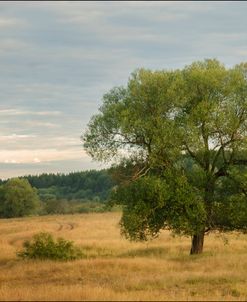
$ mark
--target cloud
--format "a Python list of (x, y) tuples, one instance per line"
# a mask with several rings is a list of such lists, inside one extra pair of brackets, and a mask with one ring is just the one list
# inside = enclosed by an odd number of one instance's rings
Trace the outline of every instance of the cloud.
[(0, 135), (0, 142), (5, 142), (11, 140), (15, 141), (21, 139), (26, 139), (33, 138), (37, 137), (34, 135), (30, 135), (24, 134), (25, 135), (20, 135), (13, 133), (15, 134), (7, 135)]
[(246, 61), (247, 53), (247, 47), (244, 48), (246, 49), (241, 49), (237, 48), (236, 50), (236, 54), (237, 56), (241, 56), (245, 57), (245, 61)]
[[(25, 42), (18, 39), (8, 38), (10, 37), (1, 39), (0, 44), (0, 55), (4, 55), (8, 54), (8, 55), (12, 52), (18, 52), (28, 50), (28, 46)], [(0, 27), (1, 29), (1, 25), (0, 23)]]
[(18, 27), (23, 26), (28, 24), (22, 19), (15, 18), (13, 17), (8, 17), (0, 16), (0, 27), (2, 30), (7, 28)]
[[(213, 5), (209, 3), (204, 3), (202, 2), (196, 3), (192, 1), (186, 1), (186, 3), (173, 1), (149, 1), (131, 1), (115, 2), (95, 1), (93, 6), (90, 2), (81, 3), (70, 1), (64, 2), (60, 6), (54, 5), (48, 7), (58, 14), (58, 21), (67, 23), (71, 22), (77, 24), (85, 25), (90, 24), (96, 24), (95, 21), (100, 22), (106, 22), (113, 17), (119, 20), (122, 16), (129, 22), (128, 16), (131, 16), (137, 20), (137, 25), (140, 20), (139, 18), (140, 14), (145, 20), (154, 22), (161, 21), (175, 21), (186, 18), (192, 13), (207, 12), (214, 9)], [(118, 25), (117, 21), (115, 25)]]
[(7, 116), (12, 116), (25, 115), (29, 115), (46, 116), (57, 116), (63, 114), (59, 111), (34, 111), (18, 109), (0, 109), (0, 115)]
[(0, 178), (3, 179), (14, 177), (22, 176), (30, 174), (35, 175), (33, 174), (50, 173), (63, 173), (76, 172), (84, 170), (95, 169), (100, 169), (107, 168), (107, 165), (100, 164), (93, 162), (88, 158), (80, 158), (80, 159), (56, 161), (52, 162), (30, 163), (26, 164), (18, 163), (0, 163)]
[(24, 121), (21, 123), (25, 126), (26, 125), (30, 127), (37, 127), (44, 128), (42, 127), (49, 128), (58, 128), (62, 126), (62, 125), (57, 124), (49, 122), (34, 121), (34, 120), (32, 121)]
[(46, 148), (48, 149), (42, 148), (44, 149), (35, 149), (29, 150), (31, 149), (9, 150), (0, 150), (0, 163), (17, 163), (21, 164), (51, 162), (65, 160), (70, 160), (83, 158), (87, 157), (86, 153), (82, 149), (76, 148), (71, 148), (68, 150), (61, 150)]
[[(2, 144), (2, 149), (0, 147), (0, 152), (3, 148), (5, 149), (4, 156), (8, 153), (11, 154), (17, 154), (23, 150), (28, 150), (28, 158), (38, 157), (39, 158), (46, 158), (46, 151), (50, 154), (55, 154), (57, 149), (65, 152), (65, 154), (69, 154), (69, 152), (74, 155), (82, 156), (82, 150), (83, 152), (82, 144), (80, 138), (80, 133), (78, 133), (78, 138), (76, 135), (66, 136), (59, 136), (54, 134), (54, 133), (46, 130), (44, 135), (44, 129), (42, 128), (37, 135), (16, 134), (8, 135), (0, 135), (0, 141)], [(32, 153), (36, 150), (42, 150), (43, 155), (41, 157), (37, 155), (33, 156)], [(61, 130), (57, 129), (58, 134), (61, 133)]]
[[(90, 159), (84, 155), (79, 137), (92, 115), (96, 113), (104, 93), (115, 86), (126, 85), (131, 72), (140, 67), (153, 69), (180, 68), (194, 61), (214, 56), (230, 66), (245, 58), (247, 48), (246, 35), (247, 22), (246, 15), (247, 3), (241, 2), (166, 1), (156, 2), (149, 1), (83, 2), (74, 1), (48, 2), (39, 1), (34, 3), (25, 2), (4, 2), (0, 8), (0, 27), (1, 31), (0, 52), (1, 71), (0, 76), (0, 88), (1, 94), (0, 103), (1, 147), (0, 147), (2, 167), (6, 175), (28, 172), (36, 173), (42, 171), (68, 171), (75, 168), (82, 169), (91, 165)], [(4, 164), (5, 159), (10, 162)]]

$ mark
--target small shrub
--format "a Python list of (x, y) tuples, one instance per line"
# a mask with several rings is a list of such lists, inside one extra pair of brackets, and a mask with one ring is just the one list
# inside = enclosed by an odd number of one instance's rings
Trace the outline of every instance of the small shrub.
[(23, 245), (23, 250), (17, 253), (18, 256), (24, 259), (40, 259), (63, 260), (73, 260), (77, 259), (82, 258), (83, 254), (81, 250), (77, 247), (75, 247), (73, 242), (66, 240), (62, 238), (55, 240), (51, 234), (46, 232), (42, 232), (37, 234), (30, 240), (25, 241)]

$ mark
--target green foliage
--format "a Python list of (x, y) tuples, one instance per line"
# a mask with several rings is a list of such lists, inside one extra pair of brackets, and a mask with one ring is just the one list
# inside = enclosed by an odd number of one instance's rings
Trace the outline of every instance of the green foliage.
[(66, 174), (43, 174), (35, 176), (30, 175), (25, 177), (30, 183), (33, 187), (37, 188), (41, 200), (45, 200), (48, 198), (65, 199), (70, 200), (74, 199), (89, 200), (93, 200), (97, 196), (103, 201), (107, 199), (109, 192), (113, 185), (112, 181), (109, 175), (107, 170), (96, 171), (95, 169), (90, 171), (77, 172)]
[[(37, 194), (40, 201), (37, 211), (31, 211), (30, 214), (34, 213), (39, 215), (54, 214), (67, 214), (79, 212), (83, 213), (86, 212), (99, 212), (106, 211), (105, 203), (114, 184), (109, 173), (109, 170), (103, 170), (99, 171), (93, 170), (66, 174), (44, 174), (33, 176), (31, 175), (19, 178), (22, 180), (28, 180)], [(3, 211), (3, 206), (6, 209), (3, 196), (4, 192), (4, 188), (7, 181), (2, 181), (3, 185), (0, 188), (0, 217), (13, 217), (17, 215), (16, 213), (11, 216)], [(29, 216), (29, 213), (24, 214)]]
[(84, 202), (79, 204), (78, 211), (80, 213), (100, 213), (105, 212), (110, 210), (108, 208), (107, 210), (105, 203), (94, 201), (87, 201), (89, 202)]
[(55, 198), (49, 198), (45, 200), (44, 205), (45, 203), (44, 208), (43, 210), (45, 214), (66, 214), (69, 210), (69, 205), (68, 201), (64, 200), (58, 200)]
[(51, 234), (46, 232), (42, 232), (37, 234), (30, 240), (25, 241), (23, 246), (23, 250), (17, 253), (18, 256), (24, 259), (39, 259), (43, 260), (47, 259), (56, 260), (73, 260), (82, 258), (83, 254), (81, 250), (77, 247), (75, 247), (72, 241), (68, 241), (62, 238), (55, 240)]
[(8, 218), (15, 217), (21, 217), (36, 213), (38, 209), (39, 205), (39, 200), (36, 189), (33, 189), (27, 180), (23, 179), (15, 178), (8, 180), (5, 184), (1, 186), (0, 191), (0, 217)]
[(129, 238), (142, 240), (157, 235), (160, 229), (167, 227), (178, 233), (197, 235), (209, 230), (233, 230), (246, 231), (247, 202), (247, 64), (242, 63), (227, 69), (219, 60), (207, 60), (196, 62), (180, 70), (171, 70), (153, 71), (140, 69), (132, 74), (126, 88), (115, 88), (105, 95), (98, 114), (93, 116), (83, 137), (85, 151), (96, 160), (115, 163), (115, 175), (118, 182), (113, 199), (125, 205), (121, 222), (123, 233)]
[(172, 229), (175, 233), (190, 235), (199, 232), (203, 227), (206, 219), (206, 215), (200, 195), (189, 184), (184, 176), (178, 176), (174, 178), (168, 173), (161, 178), (154, 176), (146, 176), (137, 180), (126, 186), (121, 186), (113, 193), (112, 198), (118, 203), (124, 205), (122, 218), (120, 224), (122, 228), (122, 233), (128, 238), (135, 240), (146, 240), (151, 237), (155, 237), (161, 229), (168, 227)]

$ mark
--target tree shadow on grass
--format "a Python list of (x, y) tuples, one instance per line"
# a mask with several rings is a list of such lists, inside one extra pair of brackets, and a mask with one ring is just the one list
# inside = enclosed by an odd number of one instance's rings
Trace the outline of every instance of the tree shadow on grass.
[(174, 257), (174, 255), (169, 259), (172, 261), (184, 263), (191, 262), (199, 261), (209, 257), (211, 257), (215, 254), (213, 252), (207, 251), (200, 254), (198, 254), (190, 255), (189, 250), (188, 251), (179, 253), (176, 255)]
[(81, 246), (81, 248), (83, 252), (83, 258), (91, 259), (94, 258), (131, 258), (140, 257), (147, 258), (145, 257), (154, 258), (167, 258), (170, 252), (170, 248), (169, 247), (163, 248), (165, 247), (147, 247), (135, 249), (127, 250), (123, 251), (125, 252), (119, 253), (118, 251), (109, 249), (105, 247), (86, 246), (85, 244), (85, 246)]
[(130, 250), (127, 251), (118, 255), (118, 257), (130, 258), (141, 257), (147, 257), (162, 258), (166, 258), (170, 251), (170, 249), (169, 247), (163, 248), (165, 247), (151, 247), (147, 248), (141, 248)]

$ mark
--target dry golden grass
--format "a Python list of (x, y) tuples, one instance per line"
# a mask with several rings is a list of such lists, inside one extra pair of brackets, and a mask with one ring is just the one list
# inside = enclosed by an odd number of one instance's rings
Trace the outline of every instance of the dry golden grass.
[[(0, 264), (0, 300), (115, 300), (207, 300), (231, 300), (247, 301), (247, 235), (228, 234), (229, 243), (225, 245), (223, 240), (216, 234), (206, 235), (204, 254), (197, 256), (189, 256), (190, 238), (174, 238), (167, 232), (163, 232), (159, 238), (147, 243), (132, 243), (120, 237), (118, 223), (121, 213), (105, 213), (101, 214), (89, 214), (39, 217), (16, 219), (0, 219), (0, 243), (1, 247)], [(47, 231), (56, 236), (60, 236), (73, 241), (84, 249), (87, 255), (86, 259), (68, 262), (36, 261), (24, 261), (16, 258), (16, 251), (20, 249), (24, 240), (32, 237), (32, 235), (41, 231)]]

